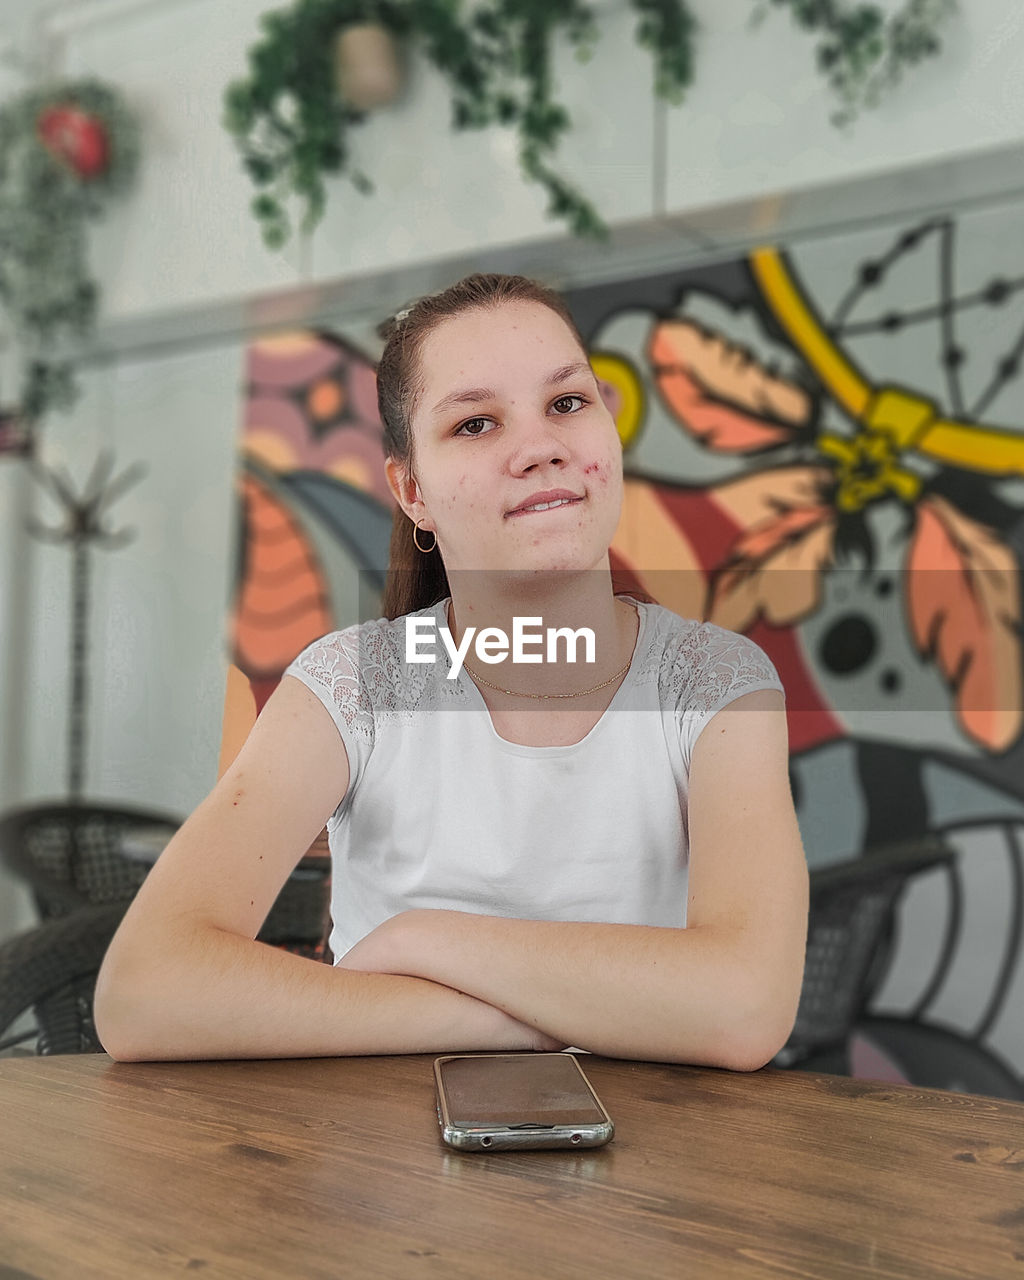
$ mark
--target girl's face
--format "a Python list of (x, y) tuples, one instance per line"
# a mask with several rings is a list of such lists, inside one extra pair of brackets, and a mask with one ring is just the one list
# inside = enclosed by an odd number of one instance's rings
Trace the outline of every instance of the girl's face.
[(557, 314), (538, 302), (513, 302), (496, 308), (474, 309), (439, 324), (423, 342), (420, 354), (421, 385), (411, 423), (414, 449), (412, 476), (389, 459), (386, 467), (393, 491), (411, 520), (422, 520), (421, 531), (435, 531), (446, 569), (543, 570), (581, 570), (608, 566), (607, 551), (617, 526), (622, 500), (622, 453), (614, 421), (600, 394), (593, 372), (574, 335)]

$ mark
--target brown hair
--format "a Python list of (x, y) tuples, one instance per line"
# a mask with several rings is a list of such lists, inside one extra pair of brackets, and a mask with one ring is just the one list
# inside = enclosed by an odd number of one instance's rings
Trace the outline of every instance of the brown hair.
[[(473, 308), (494, 308), (512, 302), (533, 302), (548, 307), (565, 322), (585, 353), (587, 348), (562, 296), (536, 281), (519, 275), (476, 273), (442, 291), (421, 298), (381, 326), (380, 334), (387, 341), (377, 367), (378, 408), (384, 428), (384, 453), (411, 471), (415, 464), (411, 421), (422, 385), (420, 357), (424, 341), (437, 325)], [(438, 602), (450, 593), (446, 571), (438, 548), (424, 554), (413, 545), (413, 524), (399, 506), (395, 508), (389, 552), (389, 563), (382, 604), (383, 615), (391, 619)]]

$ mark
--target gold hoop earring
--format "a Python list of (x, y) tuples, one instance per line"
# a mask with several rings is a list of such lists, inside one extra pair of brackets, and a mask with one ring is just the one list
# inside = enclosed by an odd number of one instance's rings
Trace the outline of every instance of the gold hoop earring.
[(428, 531), (434, 533), (434, 542), (430, 547), (424, 548), (420, 543), (418, 539), (419, 526), (423, 519), (416, 521), (414, 525), (412, 537), (415, 545), (421, 553), (428, 554), (436, 548), (437, 544), (437, 539), (436, 532), (432, 531)]

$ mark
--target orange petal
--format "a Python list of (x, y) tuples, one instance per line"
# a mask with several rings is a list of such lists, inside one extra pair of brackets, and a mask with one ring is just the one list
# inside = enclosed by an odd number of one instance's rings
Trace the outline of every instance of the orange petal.
[(286, 506), (252, 475), (245, 475), (242, 482), (246, 517), (245, 575), (239, 593), (234, 622), (235, 661), (247, 676), (262, 678), (279, 675), (302, 647), (331, 629), (331, 618), (323, 573), (303, 531)]
[(920, 653), (934, 660), (955, 694), (958, 718), (967, 735), (991, 751), (1004, 751), (1017, 740), (1024, 725), (1021, 671), (1021, 604), (1019, 572), (1015, 555), (994, 530), (971, 519), (939, 495), (930, 495), (918, 504), (916, 525), (908, 555), (908, 603), (912, 635)]
[(815, 508), (825, 505), (824, 496), (833, 481), (833, 473), (828, 467), (809, 465), (788, 465), (783, 467), (768, 468), (715, 486), (713, 493), (716, 504), (741, 528), (748, 529), (777, 514), (780, 509), (808, 507)]
[(809, 422), (812, 407), (809, 395), (797, 384), (773, 374), (744, 349), (688, 320), (669, 320), (656, 324), (647, 350), (660, 395), (680, 423), (710, 448), (727, 452), (751, 452), (791, 440), (795, 430)]
[(823, 505), (780, 512), (737, 539), (732, 556), (712, 582), (706, 613), (709, 620), (735, 631), (746, 631), (760, 617), (775, 626), (793, 625), (820, 608), (822, 571), (832, 562), (836, 520), (833, 509)]

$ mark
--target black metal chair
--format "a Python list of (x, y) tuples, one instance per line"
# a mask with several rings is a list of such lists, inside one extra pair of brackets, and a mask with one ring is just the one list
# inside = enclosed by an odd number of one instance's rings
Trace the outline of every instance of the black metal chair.
[(813, 871), (810, 878), (810, 906), (805, 971), (796, 1020), (790, 1039), (775, 1060), (775, 1065), (838, 1074), (850, 1074), (849, 1046), (852, 1033), (866, 1013), (871, 996), (877, 988), (890, 955), (895, 907), (909, 879), (955, 858), (955, 850), (938, 835), (928, 835), (916, 840), (875, 848), (850, 861)]
[(103, 1051), (93, 1026), (93, 992), (101, 961), (124, 913), (123, 902), (84, 908), (44, 922), (0, 944), (0, 1055), (96, 1053)]

